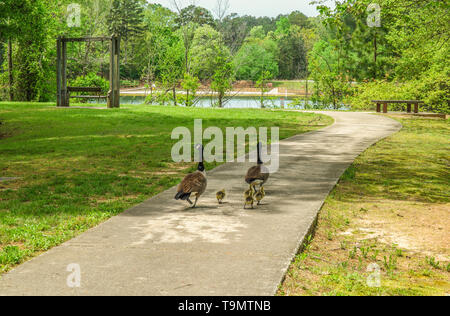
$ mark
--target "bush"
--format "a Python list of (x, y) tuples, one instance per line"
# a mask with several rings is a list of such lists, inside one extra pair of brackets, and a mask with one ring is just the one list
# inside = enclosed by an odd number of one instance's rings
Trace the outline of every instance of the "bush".
[(171, 103), (173, 104), (173, 99), (172, 94), (161, 92), (159, 93), (155, 93), (152, 95), (147, 96), (145, 103), (150, 104), (167, 105)]
[(419, 80), (413, 84), (417, 87), (417, 89), (421, 100), (425, 101), (425, 109), (429, 111), (440, 113), (450, 114), (450, 86), (448, 78), (450, 77), (450, 67), (447, 67), (444, 72), (436, 72), (431, 70)]
[[(373, 81), (360, 84), (354, 87), (352, 91), (351, 96), (347, 98), (346, 103), (350, 104), (353, 110), (374, 110), (374, 105), (371, 100), (421, 100), (426, 103), (419, 107), (423, 111), (450, 114), (450, 86), (448, 82), (448, 72), (439, 72), (429, 71), (419, 79), (410, 81), (404, 83), (392, 82), (384, 80), (378, 81)], [(403, 111), (407, 108), (405, 104), (392, 104), (391, 109), (398, 111)]]
[(98, 87), (102, 88), (102, 92), (105, 96), (108, 93), (109, 89), (109, 81), (101, 77), (94, 73), (88, 73), (87, 75), (83, 77), (83, 76), (78, 77), (74, 80), (69, 81), (69, 85), (71, 86), (80, 87)]
[[(353, 110), (373, 110), (375, 105), (371, 100), (399, 100), (416, 99), (418, 94), (411, 91), (411, 84), (403, 84), (395, 82), (389, 82), (385, 80), (380, 81), (373, 81), (362, 83), (354, 87), (351, 92), (351, 96), (344, 102), (350, 104)], [(392, 110), (404, 110), (406, 105), (398, 104), (392, 104)]]

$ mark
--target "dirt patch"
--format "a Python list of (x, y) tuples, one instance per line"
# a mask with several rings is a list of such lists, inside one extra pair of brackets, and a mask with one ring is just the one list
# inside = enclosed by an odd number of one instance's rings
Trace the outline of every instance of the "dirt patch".
[[(393, 201), (387, 201), (377, 205), (376, 210), (372, 212), (369, 210), (357, 223), (358, 229), (366, 239), (377, 239), (381, 242), (388, 244), (396, 244), (399, 248), (428, 256), (432, 256), (441, 261), (447, 262), (450, 261), (450, 233), (447, 228), (450, 227), (450, 204), (435, 204), (409, 203)], [(349, 233), (353, 234), (356, 232), (351, 230), (344, 233)]]

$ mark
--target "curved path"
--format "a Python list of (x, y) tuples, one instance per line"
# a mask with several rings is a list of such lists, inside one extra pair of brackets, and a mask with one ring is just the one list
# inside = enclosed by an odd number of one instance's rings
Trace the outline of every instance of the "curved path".
[[(325, 199), (343, 173), (359, 154), (379, 140), (401, 130), (401, 124), (386, 117), (362, 113), (325, 112), (336, 120), (335, 124), (322, 130), (292, 137), (280, 143), (281, 165), (279, 172), (273, 175), (266, 187), (268, 194), (264, 205), (254, 210), (243, 211), (242, 193), (246, 188), (242, 177), (250, 164), (225, 164), (209, 173), (209, 187), (197, 210), (186, 209), (185, 205), (172, 201), (176, 189), (171, 189), (77, 237), (20, 266), (0, 279), (0, 295), (253, 295), (273, 295), (300, 245), (310, 230)], [(69, 264), (78, 264), (81, 270), (81, 288), (69, 288), (66, 281), (70, 273), (67, 269)], [(214, 193), (224, 187), (228, 190), (227, 204), (218, 207)]]

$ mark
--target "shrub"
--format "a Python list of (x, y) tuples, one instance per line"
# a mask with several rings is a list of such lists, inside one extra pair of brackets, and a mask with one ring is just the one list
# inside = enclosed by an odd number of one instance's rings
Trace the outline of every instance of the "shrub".
[(87, 75), (83, 77), (83, 76), (78, 77), (74, 80), (69, 81), (69, 85), (77, 87), (98, 87), (102, 88), (102, 92), (105, 96), (108, 93), (109, 89), (109, 81), (101, 77), (94, 73), (88, 73)]
[[(448, 78), (450, 74), (449, 68), (442, 71), (436, 71), (430, 70), (417, 80), (408, 81), (404, 83), (383, 80), (377, 81), (373, 81), (360, 84), (354, 87), (350, 96), (346, 99), (346, 103), (350, 104), (353, 110), (371, 110), (375, 107), (371, 100), (404, 100), (415, 99), (424, 101), (426, 103), (420, 106), (421, 110), (440, 113), (450, 114), (450, 86), (448, 82)], [(392, 104), (390, 109), (400, 111), (406, 108), (406, 104)]]
[(173, 98), (172, 94), (162, 92), (160, 93), (155, 93), (152, 95), (147, 96), (145, 103), (149, 104), (168, 105), (168, 104), (173, 103)]

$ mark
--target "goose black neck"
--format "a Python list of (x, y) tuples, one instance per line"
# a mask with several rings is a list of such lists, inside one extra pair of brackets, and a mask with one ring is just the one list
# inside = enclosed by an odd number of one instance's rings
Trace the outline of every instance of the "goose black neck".
[(257, 148), (257, 153), (258, 165), (262, 165), (263, 163), (261, 159), (261, 143), (258, 143)]
[(204, 149), (202, 145), (200, 149), (199, 148), (200, 156), (200, 161), (198, 165), (198, 171), (202, 171), (201, 172), (205, 171), (204, 160)]

